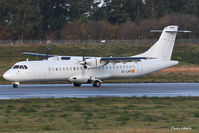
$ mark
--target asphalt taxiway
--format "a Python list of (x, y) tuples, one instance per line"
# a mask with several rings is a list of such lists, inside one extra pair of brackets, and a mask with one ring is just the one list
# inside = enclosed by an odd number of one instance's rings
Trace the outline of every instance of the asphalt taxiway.
[(0, 99), (9, 99), (30, 98), (51, 98), (74, 97), (78, 98), (97, 97), (134, 97), (132, 96), (139, 97), (145, 96), (150, 97), (168, 97), (189, 96), (199, 96), (199, 83), (133, 83), (131, 84), (104, 84), (99, 88), (92, 87), (92, 85), (84, 85), (81, 87), (73, 87), (72, 85), (68, 84), (59, 84), (31, 85), (20, 85), (19, 88), (13, 88), (12, 85), (0, 85)]

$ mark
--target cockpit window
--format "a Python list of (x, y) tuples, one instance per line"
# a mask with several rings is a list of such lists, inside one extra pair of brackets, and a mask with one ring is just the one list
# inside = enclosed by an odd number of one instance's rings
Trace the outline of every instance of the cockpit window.
[(12, 68), (15, 69), (27, 69), (29, 68), (25, 65), (16, 65)]
[(23, 69), (24, 69), (24, 67), (22, 65), (18, 68)]
[(18, 69), (19, 67), (19, 65), (16, 65), (12, 68), (14, 69)]
[(28, 68), (25, 64), (24, 67), (25, 69), (29, 69)]

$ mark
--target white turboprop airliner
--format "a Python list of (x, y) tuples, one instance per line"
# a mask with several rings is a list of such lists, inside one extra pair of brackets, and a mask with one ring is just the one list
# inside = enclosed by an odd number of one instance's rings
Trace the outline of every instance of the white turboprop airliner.
[(94, 57), (60, 56), (41, 54), (24, 52), (23, 54), (26, 55), (36, 56), (43, 57), (47, 57), (47, 60), (31, 61), (22, 61), (17, 63), (10, 69), (4, 73), (3, 77), (7, 80), (12, 81), (13, 87), (17, 88), (21, 81), (22, 82), (49, 81), (70, 81), (75, 87), (79, 87), (82, 84), (88, 83), (92, 83), (94, 87), (101, 87), (102, 80), (109, 79), (113, 79), (132, 78), (144, 75), (163, 69), (173, 66), (178, 64), (178, 61), (171, 60), (172, 53), (176, 37), (177, 32), (190, 32), (188, 31), (179, 31), (177, 26), (166, 26), (163, 31), (157, 30), (153, 30), (153, 32), (162, 32), (162, 33), (159, 39), (149, 50), (144, 53), (137, 55), (129, 57)]

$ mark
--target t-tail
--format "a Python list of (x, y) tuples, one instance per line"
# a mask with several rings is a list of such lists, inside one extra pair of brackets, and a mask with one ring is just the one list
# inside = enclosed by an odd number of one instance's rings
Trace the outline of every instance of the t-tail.
[(187, 32), (191, 32), (189, 31), (184, 31), (178, 30), (178, 26), (170, 25), (172, 26), (169, 26), (165, 27), (163, 31), (161, 30), (153, 30), (150, 32), (162, 32), (162, 33), (158, 41), (148, 50), (144, 53), (137, 55), (135, 56), (138, 57), (147, 57), (152, 58), (159, 59), (167, 61), (171, 60), (171, 58), (173, 50), (174, 45), (176, 38), (176, 36), (178, 32), (182, 32), (186, 33)]

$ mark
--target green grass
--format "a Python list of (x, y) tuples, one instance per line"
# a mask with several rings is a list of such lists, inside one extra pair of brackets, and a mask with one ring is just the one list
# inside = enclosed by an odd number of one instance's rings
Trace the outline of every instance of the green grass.
[(198, 111), (199, 107), (198, 103), (199, 97), (190, 98), (192, 97), (166, 98), (145, 98), (147, 97), (137, 98), (134, 97), (130, 98), (107, 98), (92, 98), (78, 99), (74, 98), (48, 99), (30, 99), (8, 100), (0, 100), (0, 132), (42, 132), (46, 131), (53, 132), (62, 132), (66, 131), (70, 132), (109, 132), (122, 131), (127, 129), (131, 130), (136, 129), (144, 129), (158, 131), (164, 130), (165, 131), (170, 131), (171, 127), (188, 127), (192, 128), (191, 132), (195, 132), (199, 131), (199, 118)]

